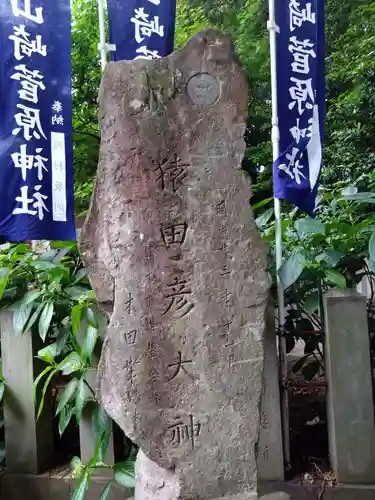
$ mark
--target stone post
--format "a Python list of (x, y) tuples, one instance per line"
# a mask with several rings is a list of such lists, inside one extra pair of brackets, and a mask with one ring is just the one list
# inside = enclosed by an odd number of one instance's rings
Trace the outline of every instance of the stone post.
[(44, 409), (40, 418), (36, 422), (36, 408), (33, 400), (32, 385), (34, 380), (45, 366), (34, 357), (41, 346), (38, 338), (33, 338), (31, 332), (26, 332), (22, 336), (14, 334), (13, 325), (13, 313), (3, 312), (0, 316), (1, 346), (3, 375), (6, 386), (4, 401), (4, 423), (5, 431), (6, 463), (11, 473), (23, 473), (36, 474), (45, 471), (51, 463), (51, 458), (53, 450), (53, 431), (52, 424), (53, 420), (51, 400), (48, 392), (45, 399)]
[(264, 362), (263, 389), (261, 405), (261, 418), (260, 435), (258, 447), (258, 476), (261, 481), (284, 481), (284, 467), (282, 435), (280, 403), (280, 396), (276, 341), (276, 336), (274, 322), (273, 308), (270, 307), (269, 319), (264, 339)]
[(357, 483), (367, 484), (375, 482), (375, 442), (374, 413), (369, 338), (366, 305), (366, 297), (353, 290), (334, 289), (328, 292), (324, 298), (324, 302), (326, 337), (326, 376), (328, 384), (328, 423), (331, 464), (339, 482), (352, 484)]

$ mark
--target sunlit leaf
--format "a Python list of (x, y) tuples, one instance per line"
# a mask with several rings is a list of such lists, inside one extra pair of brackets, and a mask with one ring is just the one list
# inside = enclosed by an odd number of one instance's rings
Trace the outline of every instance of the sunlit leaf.
[(43, 410), (45, 397), (46, 394), (51, 380), (54, 375), (55, 375), (56, 371), (54, 368), (48, 376), (45, 382), (43, 387), (37, 415), (37, 420), (38, 420)]
[(78, 381), (77, 387), (75, 404), (76, 418), (79, 425), (81, 418), (86, 398), (86, 393), (84, 379), (82, 378)]
[(59, 433), (61, 437), (69, 424), (71, 420), (75, 410), (73, 405), (68, 404), (64, 407), (60, 413), (59, 418)]
[(46, 362), (47, 363), (52, 364), (57, 354), (57, 343), (53, 343), (38, 351), (38, 358)]
[(68, 384), (62, 393), (61, 393), (57, 409), (56, 410), (56, 415), (57, 415), (61, 412), (74, 396), (78, 385), (78, 379), (74, 378), (68, 383)]
[(23, 300), (13, 306), (12, 308), (14, 312), (13, 317), (13, 326), (15, 334), (21, 334), (25, 331), (25, 327), (27, 323), (33, 309), (33, 305), (26, 302)]
[(39, 334), (43, 341), (45, 340), (52, 318), (54, 310), (54, 304), (52, 300), (49, 300), (43, 309), (39, 319)]
[(80, 370), (82, 366), (82, 362), (80, 357), (79, 354), (74, 351), (73, 350), (57, 367), (57, 369), (62, 371), (63, 375), (69, 375), (74, 372)]
[(345, 288), (346, 286), (346, 281), (345, 277), (341, 273), (336, 270), (332, 269), (328, 269), (325, 274), (327, 281), (335, 285), (340, 288)]

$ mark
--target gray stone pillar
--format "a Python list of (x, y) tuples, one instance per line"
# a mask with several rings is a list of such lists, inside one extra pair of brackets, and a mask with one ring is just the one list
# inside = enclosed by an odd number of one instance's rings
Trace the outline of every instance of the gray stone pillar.
[(328, 423), (331, 464), (337, 476), (338, 481), (342, 483), (373, 483), (375, 479), (375, 449), (374, 442), (375, 434), (371, 366), (366, 304), (366, 298), (353, 290), (334, 289), (327, 293), (324, 298), (326, 337), (326, 374), (328, 385)]
[(261, 421), (260, 434), (258, 446), (258, 476), (261, 481), (284, 481), (284, 467), (280, 403), (280, 395), (277, 358), (276, 339), (272, 307), (270, 309), (269, 320), (264, 339), (264, 362), (263, 389), (261, 407)]
[(13, 330), (13, 315), (9, 313), (0, 313), (2, 365), (6, 388), (4, 400), (4, 408), (6, 459), (7, 466), (11, 472), (35, 474), (45, 471), (51, 463), (51, 458), (53, 450), (53, 431), (52, 424), (53, 420), (51, 400), (47, 395), (45, 399), (44, 409), (40, 418), (36, 422), (36, 410), (33, 399), (32, 386), (34, 380), (45, 366), (34, 357), (41, 346), (38, 338), (33, 339), (31, 333), (27, 332), (21, 336), (16, 336)]

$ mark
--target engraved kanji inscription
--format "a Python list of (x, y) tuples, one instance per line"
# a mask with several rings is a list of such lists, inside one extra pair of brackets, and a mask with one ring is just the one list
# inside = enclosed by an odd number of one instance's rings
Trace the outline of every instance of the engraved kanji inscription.
[(223, 292), (223, 296), (226, 306), (229, 306), (230, 301), (229, 300), (232, 294), (226, 289)]
[(165, 315), (170, 312), (174, 312), (178, 313), (180, 318), (185, 316), (196, 306), (189, 300), (192, 292), (187, 280), (181, 279), (176, 277), (166, 285), (166, 289), (164, 293), (164, 298), (168, 299), (169, 302), (163, 313)]
[(223, 267), (220, 273), (222, 277), (223, 276), (226, 276), (230, 274), (231, 272), (228, 267), (228, 264), (226, 263), (224, 263)]
[(125, 333), (125, 339), (127, 344), (130, 345), (134, 345), (136, 342), (137, 334), (137, 330), (133, 329), (135, 330), (128, 331), (130, 332)]
[(126, 370), (127, 374), (127, 379), (130, 383), (131, 386), (133, 386), (135, 381), (136, 375), (135, 367), (139, 362), (139, 358), (134, 359), (132, 356), (125, 360), (124, 369)]
[(125, 303), (125, 309), (128, 314), (131, 315), (134, 310), (134, 308), (132, 304), (134, 299), (131, 293), (130, 294), (129, 292), (127, 301)]
[(190, 444), (193, 450), (195, 449), (196, 441), (199, 438), (201, 430), (201, 424), (195, 422), (194, 417), (190, 415), (187, 422), (184, 422), (182, 419), (177, 421), (175, 424), (168, 428), (168, 437), (171, 444), (177, 447), (184, 444)]
[(160, 188), (162, 190), (170, 190), (175, 193), (176, 193), (181, 185), (188, 174), (188, 169), (191, 165), (180, 158), (176, 155), (172, 155), (172, 157), (164, 159), (158, 162), (153, 162), (155, 166), (154, 171), (157, 175), (156, 182), (159, 182)]
[(148, 295), (145, 299), (146, 303), (149, 308), (151, 308), (151, 307), (154, 303), (154, 297), (152, 295)]
[(223, 200), (216, 204), (215, 209), (217, 215), (226, 215), (226, 210), (225, 201)]
[(184, 373), (188, 374), (185, 365), (191, 364), (193, 360), (184, 360), (182, 356), (182, 352), (178, 350), (178, 357), (177, 361), (168, 365), (168, 369), (169, 373), (168, 381), (170, 381), (176, 378), (181, 371), (186, 372)]
[(225, 319), (223, 324), (220, 324), (219, 326), (229, 332), (230, 331), (230, 327), (232, 324), (233, 323), (232, 320), (228, 319)]
[(149, 330), (153, 330), (155, 327), (154, 317), (152, 316), (145, 316), (141, 321), (141, 323), (144, 329)]
[(176, 248), (181, 247), (185, 240), (187, 231), (187, 227), (186, 221), (185, 223), (169, 224), (165, 224), (161, 225), (161, 236), (163, 242), (167, 248)]

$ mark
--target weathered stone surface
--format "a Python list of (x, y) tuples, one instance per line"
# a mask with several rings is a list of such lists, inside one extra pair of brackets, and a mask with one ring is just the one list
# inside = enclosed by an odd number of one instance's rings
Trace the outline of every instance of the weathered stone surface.
[(257, 470), (255, 453), (259, 432), (259, 409), (262, 389), (263, 347), (269, 292), (266, 252), (255, 225), (249, 204), (250, 182), (240, 167), (245, 148), (243, 137), (247, 116), (248, 92), (245, 77), (236, 60), (229, 40), (217, 31), (205, 30), (183, 49), (161, 60), (110, 63), (104, 73), (100, 95), (102, 141), (97, 180), (88, 218), (82, 230), (81, 248), (98, 299), (112, 315), (101, 359), (99, 381), (101, 399), (106, 409), (127, 435), (142, 448), (137, 463), (136, 500), (209, 500), (251, 500), (256, 497)]

